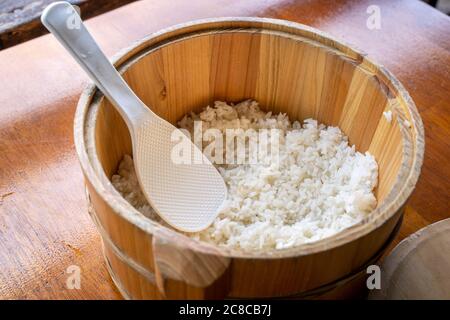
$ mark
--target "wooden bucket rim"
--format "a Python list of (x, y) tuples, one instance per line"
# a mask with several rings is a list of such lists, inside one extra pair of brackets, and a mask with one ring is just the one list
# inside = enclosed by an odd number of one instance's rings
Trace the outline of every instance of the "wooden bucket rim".
[[(415, 187), (419, 176), (423, 160), (424, 148), (424, 130), (422, 121), (415, 105), (408, 93), (398, 80), (382, 66), (374, 63), (363, 53), (319, 30), (299, 23), (279, 19), (244, 17), (226, 17), (197, 20), (176, 25), (151, 34), (119, 52), (113, 58), (114, 64), (123, 73), (128, 67), (165, 42), (170, 44), (170, 40), (179, 39), (186, 40), (186, 35), (209, 30), (216, 30), (216, 33), (230, 30), (255, 29), (278, 31), (294, 36), (308, 39), (331, 50), (340, 52), (344, 58), (348, 58), (358, 62), (358, 66), (369, 70), (395, 94), (395, 98), (402, 102), (403, 111), (409, 116), (410, 129), (401, 123), (403, 150), (402, 162), (395, 183), (384, 201), (361, 222), (334, 235), (318, 241), (284, 249), (258, 250), (242, 250), (220, 247), (216, 245), (196, 240), (176, 231), (163, 226), (143, 215), (123, 198), (114, 188), (104, 172), (96, 153), (93, 137), (99, 104), (103, 96), (93, 84), (89, 84), (82, 93), (77, 106), (74, 122), (74, 142), (84, 176), (103, 200), (120, 216), (145, 232), (200, 252), (207, 252), (233, 258), (286, 258), (312, 254), (331, 249), (356, 240), (366, 235), (382, 225), (388, 220), (403, 206)], [(228, 22), (229, 28), (224, 27)], [(396, 118), (400, 121), (400, 115)]]

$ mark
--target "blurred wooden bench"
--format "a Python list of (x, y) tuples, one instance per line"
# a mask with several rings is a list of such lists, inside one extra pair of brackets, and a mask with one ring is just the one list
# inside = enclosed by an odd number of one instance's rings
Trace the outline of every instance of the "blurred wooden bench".
[[(10, 47), (34, 38), (46, 33), (46, 29), (42, 25), (39, 18), (42, 10), (48, 5), (56, 0), (2, 0), (0, 3), (0, 50), (6, 48)], [(89, 18), (114, 9), (128, 3), (132, 2), (137, 0), (69, 0), (69, 2), (80, 7), (83, 19)]]

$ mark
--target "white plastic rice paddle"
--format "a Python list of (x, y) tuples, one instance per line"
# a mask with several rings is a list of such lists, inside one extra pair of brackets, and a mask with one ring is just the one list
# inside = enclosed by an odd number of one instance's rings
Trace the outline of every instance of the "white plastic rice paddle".
[(211, 163), (189, 139), (185, 138), (192, 151), (191, 161), (180, 165), (180, 161), (173, 161), (171, 156), (174, 145), (181, 143), (171, 137), (175, 132), (179, 138), (181, 131), (152, 112), (134, 93), (106, 57), (87, 30), (74, 8), (68, 2), (57, 2), (48, 6), (44, 11), (41, 18), (42, 22), (48, 29), (70, 53), (119, 112), (127, 124), (131, 137), (133, 149), (133, 155), (137, 176), (143, 191), (149, 202), (158, 214), (169, 224), (175, 228), (187, 232), (195, 232), (207, 228), (213, 221), (222, 207), (227, 195), (227, 189), (224, 181), (219, 173)]

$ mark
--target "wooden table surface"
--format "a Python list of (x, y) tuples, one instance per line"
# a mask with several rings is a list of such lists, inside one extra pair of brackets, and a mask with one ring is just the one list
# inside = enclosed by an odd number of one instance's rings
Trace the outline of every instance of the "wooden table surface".
[[(45, 7), (49, 4), (59, 0), (0, 0), (0, 50), (4, 49), (37, 37), (48, 32), (40, 22), (40, 15)], [(79, 7), (82, 18), (85, 19), (95, 16), (136, 0), (66, 0)]]
[[(110, 279), (103, 261), (99, 236), (87, 213), (82, 176), (74, 150), (72, 126), (76, 103), (87, 78), (51, 36), (44, 36), (0, 52), (0, 294), (0, 298), (113, 299), (121, 298)], [(417, 0), (340, 0), (293, 1), (273, 0), (260, 1), (224, 0), (151, 0), (136, 2), (89, 20), (88, 27), (109, 56), (120, 49), (158, 29), (197, 18), (225, 16), (260, 16), (281, 18), (296, 21), (319, 28), (357, 47), (393, 72), (405, 86), (416, 103), (425, 125), (426, 139), (425, 159), (421, 177), (407, 207), (404, 222), (396, 242), (426, 225), (450, 216), (450, 18)], [(370, 30), (366, 27), (367, 7), (374, 4), (381, 9), (381, 30)], [(81, 286), (80, 290), (67, 288), (67, 268), (72, 265), (81, 267)]]

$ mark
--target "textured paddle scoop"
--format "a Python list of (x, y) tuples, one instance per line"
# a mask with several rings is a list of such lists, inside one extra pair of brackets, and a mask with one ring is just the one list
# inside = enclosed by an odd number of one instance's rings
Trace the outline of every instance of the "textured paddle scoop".
[[(206, 228), (214, 221), (226, 198), (227, 190), (223, 179), (211, 163), (181, 131), (155, 114), (136, 96), (102, 52), (83, 24), (78, 14), (68, 2), (57, 2), (48, 6), (43, 13), (41, 19), (43, 23), (47, 28), (72, 55), (123, 117), (130, 132), (133, 148), (133, 155), (136, 171), (140, 184), (147, 199), (158, 214), (169, 224), (177, 229), (188, 232), (195, 232)], [(180, 156), (183, 152), (175, 152), (183, 149), (189, 158)]]

